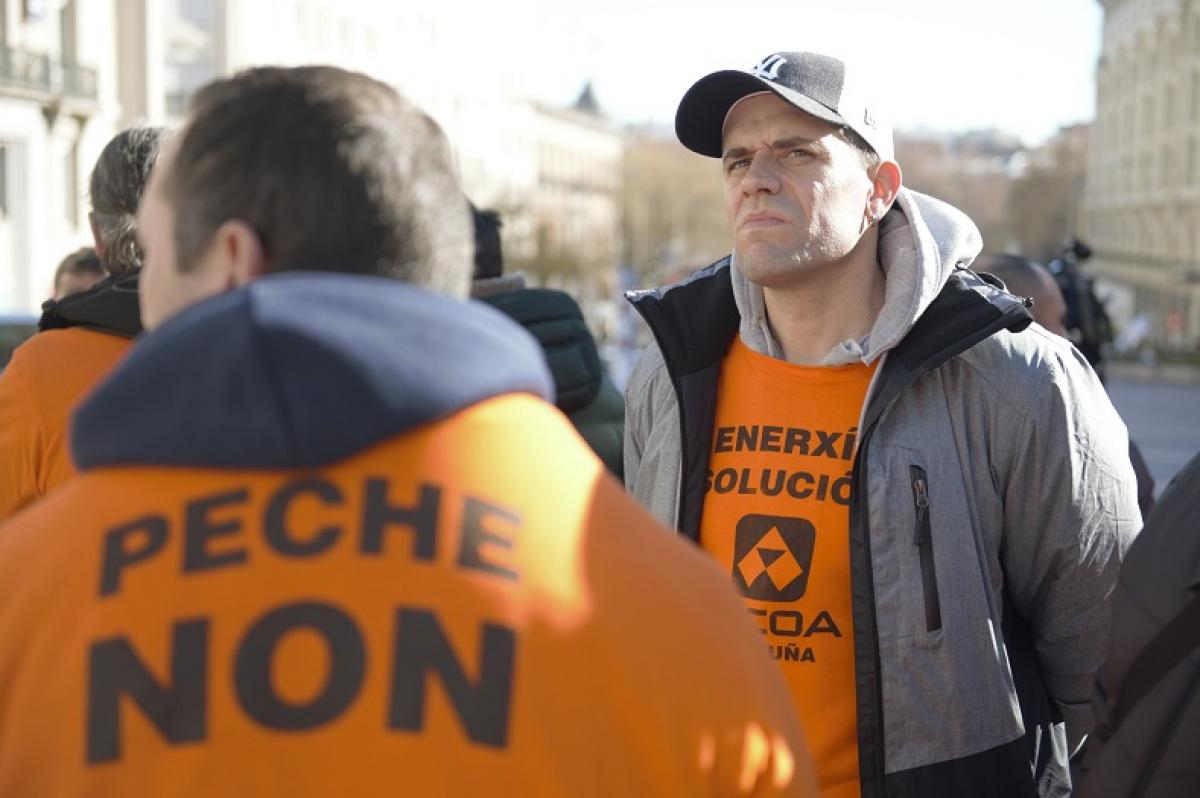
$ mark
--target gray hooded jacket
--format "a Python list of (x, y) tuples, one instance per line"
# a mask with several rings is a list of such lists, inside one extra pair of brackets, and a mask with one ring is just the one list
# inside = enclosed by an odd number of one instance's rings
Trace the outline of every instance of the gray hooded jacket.
[[(842, 342), (824, 358), (826, 365), (882, 359), (864, 404), (851, 480), (850, 536), (860, 763), (863, 796), (1062, 795), (1070, 791), (1065, 756), (1090, 728), (1090, 686), (1104, 649), (1109, 619), (1108, 602), (1123, 554), (1141, 524), (1125, 429), (1090, 367), (1074, 347), (1030, 323), (1023, 302), (966, 269), (981, 247), (975, 225), (955, 208), (904, 189), (880, 229), (879, 260), (887, 279), (885, 304), (871, 331), (861, 340)], [(757, 352), (782, 356), (766, 320), (762, 293), (727, 258), (676, 285), (629, 295), (656, 336), (627, 387), (625, 474), (627, 488), (660, 519), (698, 540), (720, 363), (735, 334)], [(921, 513), (914, 500), (915, 474), (928, 485), (928, 512)]]

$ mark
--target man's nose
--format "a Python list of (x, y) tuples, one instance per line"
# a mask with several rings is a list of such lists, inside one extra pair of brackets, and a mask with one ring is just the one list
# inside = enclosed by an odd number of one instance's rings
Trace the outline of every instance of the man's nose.
[(755, 153), (742, 179), (741, 189), (747, 197), (757, 193), (777, 193), (779, 189), (779, 182), (776, 172), (777, 165), (773, 155), (768, 150), (764, 149)]

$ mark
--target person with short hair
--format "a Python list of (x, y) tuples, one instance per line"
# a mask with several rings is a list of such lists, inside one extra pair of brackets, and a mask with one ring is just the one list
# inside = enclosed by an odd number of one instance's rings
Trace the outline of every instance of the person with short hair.
[(60, 300), (69, 295), (83, 292), (89, 289), (106, 276), (103, 265), (94, 248), (84, 247), (65, 257), (56, 268), (53, 283), (53, 300)]
[(673, 285), (630, 295), (655, 337), (627, 385), (625, 463), (626, 487), (660, 519), (703, 547), (729, 576), (786, 677), (806, 731), (824, 796), (1059, 796), (1070, 789), (1066, 755), (1089, 729), (1088, 698), (1109, 622), (1108, 602), (1122, 555), (1140, 524), (1124, 427), (1090, 368), (1069, 343), (1030, 326), (1025, 304), (967, 269), (981, 247), (978, 229), (961, 211), (903, 187), (889, 126), (873, 100), (881, 77), (824, 53), (776, 52), (748, 71), (724, 70), (703, 77), (686, 92), (676, 113), (676, 132), (685, 147), (721, 163), (725, 207), (734, 238), (733, 254)]
[(167, 134), (166, 128), (137, 125), (120, 132), (106, 145), (89, 179), (89, 194), (91, 209), (88, 216), (96, 251), (110, 275), (123, 275), (140, 269), (142, 254), (137, 238), (136, 214), (140, 200), (162, 143)]
[(68, 450), (68, 425), (74, 408), (124, 355), (141, 329), (137, 299), (137, 283), (141, 254), (135, 239), (136, 228), (135, 213), (148, 175), (167, 132), (162, 128), (135, 127), (120, 132), (108, 142), (98, 159), (90, 178), (91, 220), (95, 251), (109, 275), (86, 290), (61, 296), (44, 303), (38, 332), (14, 351), (11, 361), (0, 376), (0, 522), (64, 483), (75, 473)]
[(184, 127), (163, 149), (137, 216), (145, 263), (139, 288), (147, 335), (78, 412), (71, 439), (80, 477), (0, 528), (0, 790), (6, 798), (54, 795), (186, 796), (483, 795), (814, 796), (804, 740), (783, 683), (722, 575), (701, 553), (665, 532), (620, 488), (548, 399), (552, 384), (536, 342), (503, 314), (467, 299), (472, 273), (472, 225), (447, 142), (434, 120), (380, 81), (332, 67), (254, 68), (199, 89)]
[(1017, 296), (1030, 299), (1033, 303), (1029, 309), (1034, 321), (1050, 332), (1062, 338), (1071, 340), (1066, 325), (1067, 308), (1062, 293), (1050, 272), (1038, 263), (1022, 256), (1009, 253), (987, 253), (978, 257), (973, 264), (973, 271), (990, 274), (1000, 279), (1008, 291)]
[[(1029, 300), (1031, 304), (1029, 311), (1034, 321), (1050, 332), (1062, 338), (1071, 340), (1067, 324), (1068, 310), (1062, 292), (1053, 276), (1046, 267), (1025, 257), (1008, 253), (989, 253), (980, 256), (973, 264), (973, 269), (977, 272), (990, 274), (1001, 280), (1009, 292)], [(1155, 482), (1142, 453), (1131, 437), (1129, 444), (1129, 456), (1136, 480), (1139, 510), (1143, 519), (1148, 517), (1154, 505)]]

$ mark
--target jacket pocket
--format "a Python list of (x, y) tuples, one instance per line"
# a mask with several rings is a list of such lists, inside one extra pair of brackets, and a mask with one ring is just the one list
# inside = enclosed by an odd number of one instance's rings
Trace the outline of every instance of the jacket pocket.
[(918, 549), (924, 604), (924, 610), (927, 632), (934, 632), (940, 630), (942, 626), (940, 602), (935, 566), (930, 515), (930, 506), (927, 475), (924, 469), (917, 465), (909, 465), (909, 471), (916, 515), (914, 542)]

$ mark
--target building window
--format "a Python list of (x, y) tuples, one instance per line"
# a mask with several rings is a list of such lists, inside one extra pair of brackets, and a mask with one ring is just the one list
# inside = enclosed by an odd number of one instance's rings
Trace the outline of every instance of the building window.
[(68, 0), (60, 7), (60, 36), (61, 60), (66, 65), (74, 65), (78, 63), (78, 56), (77, 33), (76, 27), (77, 15), (75, 0)]
[(8, 177), (9, 169), (9, 148), (0, 143), (0, 219), (4, 219), (8, 217), (9, 213), (9, 201), (8, 197), (9, 189)]
[(71, 226), (78, 226), (79, 220), (80, 190), (78, 176), (79, 154), (78, 140), (73, 141), (64, 158), (65, 195), (64, 200), (64, 217)]
[(1191, 101), (1190, 105), (1191, 119), (1193, 123), (1200, 122), (1200, 70), (1192, 72), (1191, 89)]
[(221, 6), (219, 0), (168, 0), (164, 5), (163, 33), (165, 37), (166, 59), (163, 83), (167, 113), (175, 118), (185, 116), (191, 96), (195, 90), (219, 74), (219, 62), (222, 45)]

